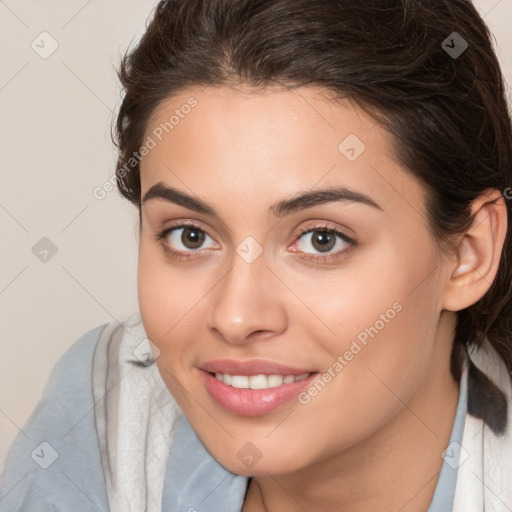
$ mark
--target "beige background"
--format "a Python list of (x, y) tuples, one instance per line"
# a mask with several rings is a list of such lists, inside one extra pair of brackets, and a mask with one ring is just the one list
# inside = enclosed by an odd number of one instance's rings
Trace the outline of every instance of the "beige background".
[[(93, 189), (108, 180), (114, 169), (115, 151), (110, 139), (110, 126), (120, 100), (115, 68), (131, 40), (144, 29), (146, 19), (155, 4), (153, 0), (0, 0), (0, 42), (2, 49), (0, 68), (0, 228), (1, 235), (0, 252), (0, 465), (12, 440), (35, 406), (52, 367), (68, 346), (89, 329), (114, 319), (121, 321), (137, 309), (136, 277), (137, 247), (135, 234), (137, 210), (113, 190), (102, 201), (93, 197)], [(512, 42), (510, 31), (512, 0), (477, 0), (476, 6), (495, 34), (498, 52), (508, 83), (512, 83)], [(58, 249), (55, 254), (48, 253), (46, 262), (41, 262), (31, 250), (45, 236)], [(50, 56), (46, 55), (56, 43), (58, 47)]]

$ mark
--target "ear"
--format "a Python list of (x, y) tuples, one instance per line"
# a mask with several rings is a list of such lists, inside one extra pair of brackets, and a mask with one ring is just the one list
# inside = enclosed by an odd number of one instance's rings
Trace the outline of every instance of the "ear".
[(471, 211), (473, 222), (466, 232), (462, 236), (454, 257), (447, 266), (448, 277), (444, 293), (442, 308), (450, 311), (458, 311), (468, 307), (475, 303), (484, 296), (491, 286), (496, 276), (507, 231), (507, 211), (504, 198), (499, 190), (493, 189), (484, 192), (473, 201)]

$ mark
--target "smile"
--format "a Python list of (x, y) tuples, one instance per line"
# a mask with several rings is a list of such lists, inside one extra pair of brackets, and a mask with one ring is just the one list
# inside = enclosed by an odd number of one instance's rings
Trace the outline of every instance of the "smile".
[(307, 372), (296, 375), (288, 374), (264, 374), (248, 375), (232, 374), (199, 370), (205, 390), (216, 405), (221, 407), (224, 411), (240, 416), (254, 417), (268, 414), (285, 405), (293, 402), (299, 393), (309, 386), (319, 374), (318, 372)]
[(306, 379), (310, 375), (309, 371), (300, 375), (278, 375), (280, 374), (267, 375), (263, 374), (247, 376), (249, 375), (233, 375), (225, 373), (216, 373), (215, 375), (216, 379), (231, 387), (242, 389), (251, 389), (255, 390), (260, 389), (265, 389), (277, 387), (287, 384), (300, 381)]

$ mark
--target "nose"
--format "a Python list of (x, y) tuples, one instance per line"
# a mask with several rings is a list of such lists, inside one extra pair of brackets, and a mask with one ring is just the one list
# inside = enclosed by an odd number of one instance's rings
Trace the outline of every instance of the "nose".
[(235, 254), (232, 268), (226, 273), (212, 290), (209, 295), (208, 311), (206, 317), (207, 328), (226, 343), (235, 344), (243, 344), (253, 340), (262, 340), (270, 338), (285, 331), (287, 327), (287, 319), (286, 308), (279, 292), (280, 282), (271, 270), (267, 266), (262, 255), (250, 264)]

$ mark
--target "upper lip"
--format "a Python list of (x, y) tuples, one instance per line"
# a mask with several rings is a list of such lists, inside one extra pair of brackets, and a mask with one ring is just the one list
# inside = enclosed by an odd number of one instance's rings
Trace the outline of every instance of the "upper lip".
[(244, 375), (248, 376), (262, 374), (295, 375), (301, 375), (307, 373), (313, 373), (311, 369), (293, 367), (269, 361), (258, 359), (245, 360), (225, 359), (221, 359), (206, 362), (199, 367), (207, 372), (220, 373), (234, 375)]

